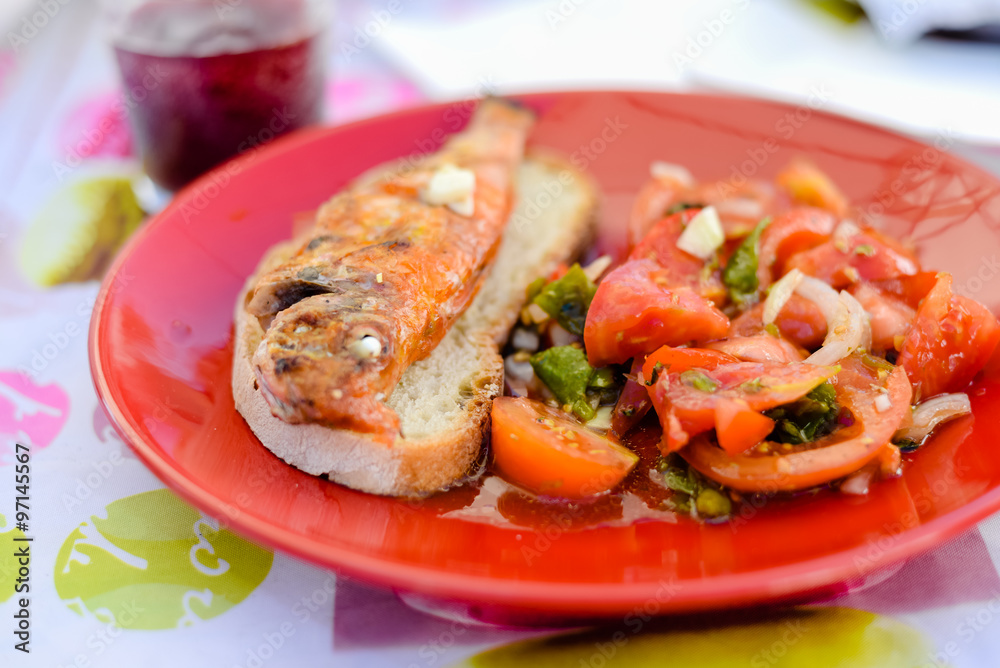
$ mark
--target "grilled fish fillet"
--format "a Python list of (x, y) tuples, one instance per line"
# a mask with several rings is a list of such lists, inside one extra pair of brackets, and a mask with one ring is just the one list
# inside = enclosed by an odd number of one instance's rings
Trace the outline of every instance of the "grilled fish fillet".
[[(268, 251), (254, 275), (249, 278), (235, 306), (235, 335), (232, 386), (235, 405), (264, 446), (278, 457), (302, 470), (366, 492), (397, 496), (421, 496), (448, 487), (477, 470), (482, 445), (489, 432), (489, 416), (493, 398), (503, 390), (504, 364), (499, 351), (519, 315), (527, 288), (536, 278), (550, 275), (559, 265), (571, 262), (593, 237), (598, 194), (594, 184), (565, 160), (535, 152), (522, 163), (516, 187), (519, 198), (486, 281), (473, 302), (429, 356), (410, 365), (386, 402), (401, 418), (401, 433), (389, 444), (374, 435), (308, 423), (290, 424), (274, 416), (261, 391), (250, 361), (264, 334), (258, 319), (245, 310), (246, 300), (261, 276), (287, 261), (300, 245), (291, 241), (279, 243)], [(367, 172), (359, 180), (374, 180), (398, 168), (395, 163)]]
[[(415, 170), (395, 172), (337, 195), (319, 210), (315, 225), (290, 260), (261, 277), (248, 298), (247, 311), (257, 317), (265, 333), (251, 360), (258, 382), (273, 415), (289, 423), (313, 423), (380, 435), (389, 441), (399, 430), (399, 416), (383, 403), (410, 364), (430, 354), (478, 292), (499, 243), (512, 203), (512, 184), (533, 119), (528, 111), (495, 98), (482, 102), (465, 130), (453, 136), (437, 154), (428, 157)], [(475, 179), (466, 201), (443, 205), (431, 205), (442, 174)]]

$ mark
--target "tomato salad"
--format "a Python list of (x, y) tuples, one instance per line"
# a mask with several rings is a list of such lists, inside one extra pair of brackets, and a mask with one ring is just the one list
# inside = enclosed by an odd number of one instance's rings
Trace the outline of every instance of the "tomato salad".
[(794, 160), (772, 183), (696, 183), (682, 167), (655, 162), (628, 221), (629, 254), (617, 267), (605, 256), (585, 267), (565, 267), (532, 285), (506, 354), (507, 395), (496, 400), (492, 414), (492, 466), (507, 481), (542, 498), (588, 499), (619, 489), (640, 459), (621, 440), (654, 415), (660, 426), (659, 458), (648, 474), (669, 491), (662, 507), (705, 521), (724, 520), (745, 495), (796, 493), (822, 487), (863, 495), (877, 479), (901, 475), (902, 454), (919, 448), (939, 424), (972, 412), (965, 390), (991, 357), (1000, 339), (1000, 323), (984, 305), (954, 292), (950, 274), (923, 270), (911, 245), (851, 220), (849, 203), (829, 178), (808, 161)]

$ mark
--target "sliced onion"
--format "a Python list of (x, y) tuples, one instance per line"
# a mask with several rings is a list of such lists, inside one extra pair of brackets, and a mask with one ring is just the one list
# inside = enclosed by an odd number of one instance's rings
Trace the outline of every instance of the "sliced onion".
[(569, 345), (579, 341), (579, 337), (571, 333), (556, 322), (552, 322), (549, 326), (548, 331), (548, 336), (552, 346), (556, 347)]
[(854, 237), (861, 233), (860, 227), (853, 221), (849, 219), (845, 219), (838, 224), (834, 230), (832, 235), (834, 242), (847, 243)]
[(531, 330), (520, 327), (516, 327), (514, 331), (511, 342), (514, 348), (518, 350), (523, 350), (533, 352), (537, 350), (540, 344), (540, 340), (538, 334)]
[(720, 216), (730, 216), (749, 219), (759, 219), (764, 217), (764, 208), (762, 203), (757, 200), (744, 197), (736, 197), (717, 202), (715, 206)]
[(813, 277), (804, 276), (794, 292), (815, 303), (820, 309), (828, 323), (836, 317), (839, 307), (839, 293), (826, 283)]
[(589, 280), (596, 282), (612, 263), (612, 257), (609, 255), (602, 255), (583, 268), (582, 270)]
[(591, 429), (606, 432), (611, 426), (611, 420), (613, 413), (614, 406), (602, 406), (596, 409), (595, 417), (586, 422), (586, 426)]
[(527, 311), (532, 321), (537, 324), (541, 324), (549, 320), (549, 315), (537, 304), (533, 302), (527, 306)]
[(513, 396), (529, 396), (529, 385), (533, 384), (534, 377), (534, 373), (533, 369), (528, 361), (517, 361), (515, 358), (516, 354), (512, 354), (505, 358), (504, 362), (505, 378), (504, 376), (506, 392)]
[(886, 394), (880, 394), (874, 399), (874, 406), (877, 412), (884, 413), (892, 408), (892, 403), (890, 397)]
[(839, 488), (841, 492), (849, 494), (862, 496), (867, 494), (875, 473), (875, 467), (869, 464), (847, 477)]
[(894, 435), (893, 441), (909, 440), (918, 443), (922, 442), (938, 425), (949, 420), (971, 413), (971, 404), (967, 395), (963, 393), (952, 393), (938, 396), (927, 400), (918, 405), (913, 411), (912, 418), (912, 425), (899, 430)]
[(703, 260), (710, 258), (725, 241), (725, 234), (716, 209), (712, 206), (707, 206), (699, 211), (689, 222), (676, 242), (677, 248)]
[(652, 177), (661, 180), (665, 180), (674, 181), (686, 187), (694, 187), (695, 181), (691, 173), (685, 168), (679, 165), (662, 161), (653, 161), (650, 166), (650, 173)]
[(771, 286), (764, 304), (762, 319), (764, 326), (773, 323), (784, 306), (798, 287), (804, 277), (803, 273), (797, 268), (791, 270)]
[(859, 347), (865, 351), (870, 351), (872, 343), (872, 337), (870, 319), (870, 315), (856, 298), (848, 292), (842, 290), (839, 297), (846, 303), (849, 310), (849, 317), (860, 323), (861, 327), (861, 340)]
[(506, 374), (512, 378), (526, 382), (531, 381), (534, 376), (534, 372), (530, 362), (526, 359), (522, 361), (515, 359), (517, 355), (513, 354), (505, 358), (504, 365)]
[(794, 291), (818, 305), (827, 322), (828, 332), (822, 347), (804, 361), (808, 363), (823, 366), (836, 364), (840, 360), (859, 349), (867, 350), (871, 344), (871, 333), (869, 317), (859, 302), (851, 295), (845, 291), (838, 293), (825, 282), (805, 275)]

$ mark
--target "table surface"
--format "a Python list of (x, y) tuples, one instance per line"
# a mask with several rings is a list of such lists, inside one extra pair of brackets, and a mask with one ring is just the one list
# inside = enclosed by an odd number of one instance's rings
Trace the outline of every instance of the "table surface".
[[(446, 666), (465, 661), (487, 650), (558, 632), (489, 628), (430, 616), (407, 605), (391, 592), (374, 589), (248, 542), (176, 499), (131, 453), (105, 419), (90, 380), (85, 336), (98, 282), (68, 283), (44, 290), (28, 282), (18, 266), (20, 240), (42, 207), (75, 181), (137, 168), (126, 126), (102, 124), (120, 96), (114, 64), (89, 3), (61, 4), (57, 14), (23, 44), (12, 40), (0, 53), (0, 343), (0, 618), (8, 620), (21, 608), (12, 590), (19, 566), (11, 556), (20, 545), (14, 505), (15, 442), (32, 442), (29, 529), (31, 556), (31, 654), (16, 652), (8, 628), (0, 623), (2, 665), (61, 666), (384, 666)], [(785, 610), (754, 627), (760, 612), (728, 621), (724, 629), (706, 618), (638, 627), (620, 644), (609, 630), (559, 643), (560, 665), (603, 665), (611, 655), (652, 647), (698, 658), (683, 665), (784, 665), (812, 642), (807, 632), (811, 623), (843, 648), (855, 643), (902, 643), (921, 648), (922, 666), (996, 666), (1000, 655), (1000, 516), (994, 516), (951, 542), (905, 563), (886, 567), (845, 595), (815, 604), (840, 611), (806, 619)], [(371, 48), (354, 53), (331, 49), (330, 121), (335, 123), (419, 103), (429, 95)], [(371, 9), (359, 3), (342, 3), (334, 44), (351, 41)], [(996, 152), (963, 145), (958, 151), (1000, 173)], [(520, 661), (554, 655), (553, 643), (518, 649)], [(698, 644), (706, 639), (729, 654)], [(889, 665), (875, 660), (850, 665)], [(18, 372), (36, 365), (31, 376)]]

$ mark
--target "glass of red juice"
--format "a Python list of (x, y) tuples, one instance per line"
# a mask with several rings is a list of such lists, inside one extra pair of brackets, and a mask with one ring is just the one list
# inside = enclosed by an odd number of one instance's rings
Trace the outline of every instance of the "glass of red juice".
[(329, 16), (329, 0), (105, 0), (105, 13), (122, 78), (130, 120), (146, 173), (159, 186), (172, 192), (227, 159), (257, 147), (284, 133), (322, 121), (326, 59), (325, 39)]

